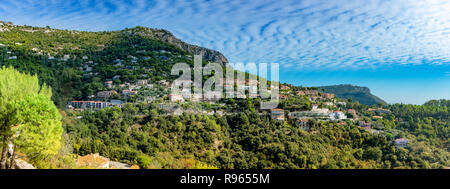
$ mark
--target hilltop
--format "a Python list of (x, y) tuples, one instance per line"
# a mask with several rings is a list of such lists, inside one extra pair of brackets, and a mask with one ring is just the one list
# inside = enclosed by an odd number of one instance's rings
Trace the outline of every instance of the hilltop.
[(378, 97), (372, 94), (369, 88), (366, 87), (356, 86), (348, 84), (340, 84), (342, 85), (321, 86), (320, 89), (324, 89), (326, 91), (324, 92), (333, 93), (339, 98), (352, 99), (353, 101), (357, 101), (362, 104), (368, 105), (387, 104), (385, 101)]

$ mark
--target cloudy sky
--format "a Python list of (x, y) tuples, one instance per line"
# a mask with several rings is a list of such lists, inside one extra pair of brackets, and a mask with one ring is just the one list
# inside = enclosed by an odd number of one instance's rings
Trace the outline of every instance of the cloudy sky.
[(169, 30), (177, 37), (187, 42), (220, 51), (232, 62), (280, 63), (280, 80), (298, 85), (311, 86), (338, 84), (355, 84), (369, 87), (373, 93), (391, 103), (406, 103), (421, 104), (429, 99), (444, 98), (450, 99), (450, 0), (310, 0), (260, 0), (256, 1), (216, 0), (159, 0), (155, 1), (137, 0), (120, 1), (78, 0), (0, 0), (0, 20), (11, 21), (20, 25), (49, 26), (53, 28), (85, 30), (90, 31), (117, 30), (138, 25)]

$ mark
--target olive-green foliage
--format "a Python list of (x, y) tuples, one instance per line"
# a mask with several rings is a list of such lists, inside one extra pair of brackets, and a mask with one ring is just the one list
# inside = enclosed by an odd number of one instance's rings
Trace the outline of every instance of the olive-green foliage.
[[(242, 169), (255, 168), (308, 168), (312, 169), (319, 168), (441, 168), (449, 162), (449, 153), (426, 142), (416, 143), (405, 149), (396, 149), (393, 145), (393, 137), (389, 138), (385, 133), (374, 134), (358, 128), (354, 125), (342, 126), (333, 123), (316, 121), (312, 123), (311, 131), (307, 132), (288, 122), (271, 121), (269, 117), (258, 115), (255, 111), (245, 110), (237, 114), (222, 116), (190, 115), (184, 114), (180, 116), (166, 115), (154, 109), (155, 105), (149, 104), (128, 105), (123, 108), (110, 108), (95, 112), (76, 113), (71, 116), (80, 115), (84, 117), (66, 126), (66, 130), (76, 145), (81, 146), (77, 153), (82, 155), (99, 152), (103, 155), (115, 160), (138, 163), (142, 168), (193, 168), (196, 163), (187, 163), (189, 159), (220, 168), (238, 168)], [(409, 132), (402, 128), (402, 132)], [(147, 114), (142, 112), (153, 112)]]

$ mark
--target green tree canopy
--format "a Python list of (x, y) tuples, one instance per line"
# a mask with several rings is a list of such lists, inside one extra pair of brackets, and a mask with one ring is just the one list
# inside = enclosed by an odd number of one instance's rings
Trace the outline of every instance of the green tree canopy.
[(60, 141), (63, 130), (61, 126), (61, 117), (55, 105), (51, 100), (52, 93), (51, 88), (44, 84), (41, 87), (37, 76), (32, 76), (27, 74), (23, 74), (13, 68), (8, 68), (2, 67), (0, 70), (0, 135), (2, 138), (2, 150), (1, 167), (5, 168), (7, 156), (7, 144), (14, 144), (17, 150), (25, 154), (32, 160), (37, 160), (42, 159), (50, 155), (56, 154), (60, 147)]

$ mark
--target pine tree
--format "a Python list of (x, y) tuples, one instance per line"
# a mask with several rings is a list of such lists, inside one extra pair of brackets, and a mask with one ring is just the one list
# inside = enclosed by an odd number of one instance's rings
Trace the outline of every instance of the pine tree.
[(0, 72), (0, 133), (2, 149), (1, 164), (1, 169), (5, 169), (8, 155), (8, 145), (13, 145), (15, 149), (12, 156), (10, 165), (14, 165), (15, 150), (27, 155), (30, 160), (35, 161), (56, 154), (60, 147), (60, 141), (63, 130), (61, 126), (61, 116), (56, 107), (51, 100), (52, 93), (51, 88), (44, 84), (41, 86), (36, 75), (32, 76), (27, 74), (23, 74), (12, 68), (1, 67)]

